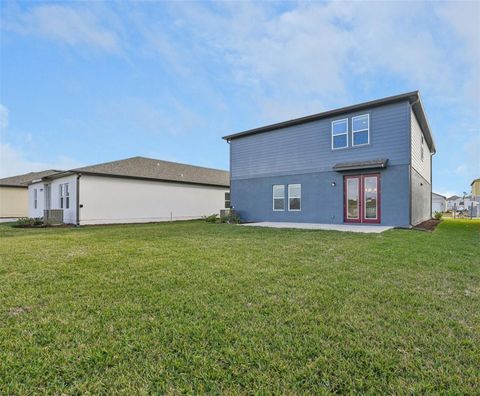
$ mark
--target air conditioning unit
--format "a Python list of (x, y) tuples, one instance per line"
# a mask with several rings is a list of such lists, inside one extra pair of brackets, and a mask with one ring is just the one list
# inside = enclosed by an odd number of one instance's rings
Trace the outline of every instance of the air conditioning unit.
[(50, 225), (58, 225), (63, 224), (63, 209), (50, 209), (48, 210), (44, 210), (44, 223)]

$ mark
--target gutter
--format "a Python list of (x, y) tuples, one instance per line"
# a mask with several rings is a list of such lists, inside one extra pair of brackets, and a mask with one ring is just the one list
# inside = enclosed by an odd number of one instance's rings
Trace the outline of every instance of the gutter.
[(80, 226), (80, 183), (80, 179), (82, 175), (83, 174), (79, 173), (76, 178), (76, 225), (77, 227)]

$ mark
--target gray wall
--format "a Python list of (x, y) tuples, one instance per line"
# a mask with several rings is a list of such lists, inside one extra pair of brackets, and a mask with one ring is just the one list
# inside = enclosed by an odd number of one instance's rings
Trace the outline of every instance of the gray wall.
[(429, 184), (412, 166), (411, 171), (411, 189), (412, 193), (411, 198), (412, 203), (411, 206), (411, 224), (416, 225), (422, 222), (431, 218), (431, 196), (432, 190), (430, 182)]
[[(357, 174), (361, 172), (354, 172), (342, 173), (331, 171), (291, 175), (273, 176), (245, 179), (232, 180), (231, 189), (232, 205), (244, 221), (277, 221), (330, 223), (339, 224), (343, 223), (343, 176), (347, 174)], [(409, 165), (400, 165), (389, 167), (379, 172), (381, 177), (381, 195), (382, 225), (403, 226), (409, 226)], [(272, 185), (277, 184), (293, 184), (302, 183), (302, 208), (300, 212), (288, 212), (286, 200), (286, 210), (279, 212), (272, 210)], [(331, 184), (332, 180), (337, 184), (334, 188)], [(378, 173), (374, 171), (370, 173)]]
[[(331, 171), (334, 163), (385, 158), (389, 158), (389, 165), (406, 165), (410, 163), (410, 104), (406, 101), (398, 103), (376, 107), (368, 110), (347, 114), (262, 133), (231, 140), (231, 180), (245, 178), (327, 171)], [(351, 147), (351, 116), (370, 113), (370, 144), (365, 146)], [(341, 150), (331, 150), (331, 121), (349, 117), (349, 147)]]

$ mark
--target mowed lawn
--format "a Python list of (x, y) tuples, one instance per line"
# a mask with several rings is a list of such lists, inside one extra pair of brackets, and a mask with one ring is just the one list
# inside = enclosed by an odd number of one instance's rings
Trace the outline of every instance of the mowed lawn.
[(380, 234), (358, 234), (329, 231), (282, 230), (189, 222), (142, 225), (73, 228), (23, 229), (0, 226), (0, 394), (135, 394), (220, 393), (233, 394), (272, 393), (292, 394), (357, 393), (396, 394), (425, 393), (478, 394), (480, 387), (480, 221), (446, 220), (433, 233), (397, 229)]

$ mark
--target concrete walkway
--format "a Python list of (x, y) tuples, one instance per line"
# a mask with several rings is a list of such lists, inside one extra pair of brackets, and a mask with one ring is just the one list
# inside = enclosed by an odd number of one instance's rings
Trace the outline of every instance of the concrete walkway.
[(308, 223), (301, 223), (279, 222), (260, 222), (256, 223), (252, 223), (242, 224), (245, 226), (260, 227), (283, 228), (308, 229), (309, 230), (331, 230), (347, 232), (372, 233), (380, 233), (393, 228), (394, 227), (388, 226), (368, 225), (330, 224)]
[(17, 221), (18, 218), (0, 218), (0, 223), (11, 222), (13, 222)]

